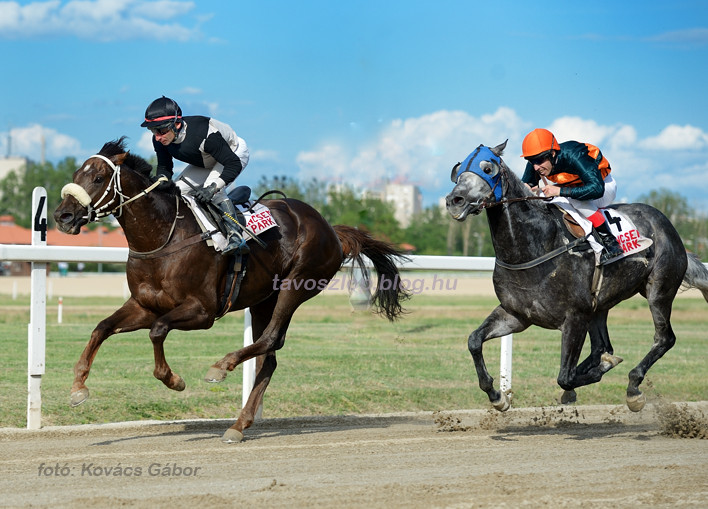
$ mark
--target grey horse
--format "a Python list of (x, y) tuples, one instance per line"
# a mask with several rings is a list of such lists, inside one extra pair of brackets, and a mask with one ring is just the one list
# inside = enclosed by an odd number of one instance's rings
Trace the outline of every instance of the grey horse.
[[(575, 388), (600, 381), (602, 375), (622, 361), (613, 354), (607, 327), (607, 315), (612, 307), (638, 293), (647, 299), (655, 327), (654, 341), (648, 353), (629, 374), (626, 401), (631, 411), (640, 411), (647, 400), (639, 388), (649, 368), (674, 345), (676, 340), (670, 321), (673, 301), (681, 285), (700, 289), (708, 302), (708, 271), (696, 256), (686, 252), (680, 236), (667, 218), (658, 210), (645, 204), (621, 204), (610, 207), (628, 216), (643, 235), (654, 242), (649, 248), (607, 265), (596, 267), (595, 256), (585, 238), (574, 239), (553, 206), (535, 196), (507, 166), (501, 158), (506, 142), (492, 148), (481, 145), (453, 169), (451, 177), (456, 186), (446, 197), (447, 211), (459, 222), (486, 209), (497, 261), (493, 275), (493, 283), (500, 304), (469, 337), (468, 345), (477, 373), (480, 386), (496, 409), (504, 411), (511, 407), (510, 395), (495, 389), (483, 358), (483, 344), (490, 339), (522, 331), (533, 325), (562, 331), (560, 369), (557, 381), (564, 392), (560, 400), (564, 403), (576, 401)], [(589, 334), (591, 342), (591, 354), (578, 365), (585, 338)]]

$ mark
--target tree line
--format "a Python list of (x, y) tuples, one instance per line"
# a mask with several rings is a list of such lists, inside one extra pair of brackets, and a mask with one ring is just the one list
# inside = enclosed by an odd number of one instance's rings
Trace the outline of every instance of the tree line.
[[(470, 218), (459, 224), (437, 205), (427, 207), (412, 219), (409, 226), (402, 228), (394, 217), (393, 205), (361, 193), (352, 186), (331, 187), (326, 182), (315, 179), (301, 181), (288, 176), (262, 177), (253, 190), (253, 196), (257, 197), (270, 190), (282, 191), (286, 196), (303, 200), (318, 210), (330, 224), (344, 224), (366, 230), (376, 237), (396, 244), (413, 246), (414, 254), (441, 255), (494, 256), (488, 225), (484, 214)], [(40, 186), (47, 190), (48, 211), (54, 211), (61, 200), (60, 195), (61, 188), (70, 181), (77, 166), (76, 158), (68, 157), (54, 165), (50, 162), (38, 163), (29, 161), (23, 171), (10, 173), (0, 181), (0, 215), (11, 214), (18, 225), (29, 228), (32, 222), (30, 202), (33, 188)], [(704, 261), (708, 261), (708, 216), (699, 214), (689, 206), (687, 199), (678, 193), (665, 189), (659, 189), (639, 197), (637, 201), (649, 204), (661, 210), (677, 228), (687, 248), (695, 253)], [(55, 227), (50, 212), (49, 227)], [(86, 227), (97, 227), (95, 223)], [(155, 165), (154, 156), (151, 162)]]

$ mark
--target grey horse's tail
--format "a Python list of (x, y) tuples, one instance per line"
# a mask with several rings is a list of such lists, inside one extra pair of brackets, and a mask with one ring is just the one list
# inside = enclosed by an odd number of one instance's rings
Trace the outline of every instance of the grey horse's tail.
[(708, 302), (708, 270), (698, 257), (694, 254), (688, 251), (688, 266), (683, 281), (682, 287), (686, 289), (691, 288), (696, 288), (701, 291), (706, 301)]

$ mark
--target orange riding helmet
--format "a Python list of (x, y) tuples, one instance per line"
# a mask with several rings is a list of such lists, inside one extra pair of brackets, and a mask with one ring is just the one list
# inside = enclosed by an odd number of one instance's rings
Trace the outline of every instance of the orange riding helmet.
[(554, 135), (549, 130), (538, 128), (530, 132), (524, 139), (522, 143), (522, 153), (521, 157), (526, 158), (532, 157), (551, 150), (559, 151), (560, 147)]

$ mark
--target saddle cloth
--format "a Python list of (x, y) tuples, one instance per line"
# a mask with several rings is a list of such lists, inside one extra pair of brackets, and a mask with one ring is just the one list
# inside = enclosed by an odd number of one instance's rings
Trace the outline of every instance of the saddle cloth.
[[(251, 208), (252, 200), (241, 204), (236, 205), (237, 210), (243, 214), (247, 229), (256, 236), (271, 228), (278, 226), (267, 207), (260, 202)], [(194, 197), (190, 195), (183, 195), (182, 197), (194, 214), (200, 227), (203, 232), (214, 232), (207, 241), (207, 245), (214, 247), (216, 251), (222, 251), (228, 244), (227, 240), (213, 221), (202, 209), (196, 201)], [(245, 237), (247, 241), (252, 239), (247, 233)]]
[[(624, 255), (618, 259), (643, 251), (653, 244), (652, 240), (641, 235), (632, 221), (624, 214), (615, 209), (600, 209), (605, 217), (611, 231), (624, 251)], [(569, 214), (582, 228), (596, 256), (596, 263), (598, 263), (603, 247), (595, 238), (592, 234), (592, 225), (590, 221), (582, 215), (563, 197), (554, 197), (550, 203), (554, 204)]]

